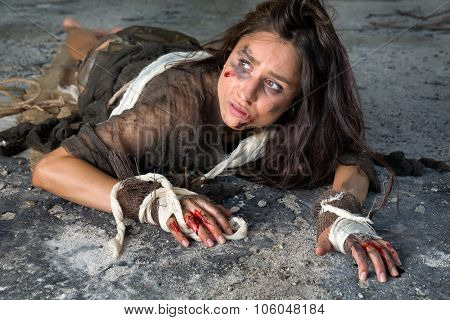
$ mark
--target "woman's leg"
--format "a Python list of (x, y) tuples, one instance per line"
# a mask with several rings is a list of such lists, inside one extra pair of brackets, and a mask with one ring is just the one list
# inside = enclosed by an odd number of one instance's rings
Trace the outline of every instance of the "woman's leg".
[(114, 33), (123, 29), (118, 27), (112, 29), (108, 31), (99, 29), (88, 29), (82, 26), (80, 22), (74, 19), (70, 18), (64, 18), (61, 24), (63, 28), (67, 33), (66, 44), (67, 49), (70, 57), (75, 60), (83, 60), (86, 56), (89, 51), (97, 44), (99, 39), (108, 34)]

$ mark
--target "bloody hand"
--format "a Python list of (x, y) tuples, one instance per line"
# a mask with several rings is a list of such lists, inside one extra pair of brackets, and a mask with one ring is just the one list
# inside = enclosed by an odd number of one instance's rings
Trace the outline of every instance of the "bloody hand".
[[(233, 232), (227, 218), (231, 217), (231, 213), (222, 206), (214, 204), (206, 197), (198, 195), (186, 197), (180, 201), (182, 208), (185, 221), (188, 227), (194, 231), (200, 238), (205, 245), (205, 246), (210, 247), (214, 246), (214, 240), (222, 244), (226, 242), (222, 232), (224, 232), (229, 235), (233, 234)], [(182, 232), (175, 218), (173, 216), (166, 221), (168, 227), (175, 238), (182, 246), (187, 247), (189, 246), (189, 240)]]
[[(367, 280), (368, 273), (369, 261), (370, 261), (377, 275), (378, 281), (383, 282), (387, 282), (387, 272), (393, 277), (399, 277), (399, 272), (403, 271), (401, 268), (402, 264), (396, 251), (389, 242), (379, 239), (361, 240), (351, 234), (347, 239), (345, 245), (351, 252), (352, 255), (358, 266), (358, 271), (359, 279), (363, 281)], [(327, 228), (319, 236), (316, 250), (316, 254), (321, 256), (327, 253), (334, 251), (334, 249), (328, 238), (329, 228)]]

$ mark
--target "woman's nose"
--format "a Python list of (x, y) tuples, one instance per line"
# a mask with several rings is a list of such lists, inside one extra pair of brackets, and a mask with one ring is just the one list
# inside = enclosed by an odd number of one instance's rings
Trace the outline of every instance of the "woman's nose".
[(248, 79), (242, 83), (239, 92), (239, 98), (248, 102), (253, 102), (256, 100), (258, 87), (258, 83), (252, 79)]

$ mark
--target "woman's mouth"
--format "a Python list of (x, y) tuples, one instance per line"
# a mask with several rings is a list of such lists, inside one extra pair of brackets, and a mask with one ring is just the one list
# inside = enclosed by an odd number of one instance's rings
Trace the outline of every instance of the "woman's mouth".
[(249, 119), (249, 115), (240, 107), (232, 102), (230, 102), (229, 105), (230, 112), (237, 117), (241, 119), (247, 120)]

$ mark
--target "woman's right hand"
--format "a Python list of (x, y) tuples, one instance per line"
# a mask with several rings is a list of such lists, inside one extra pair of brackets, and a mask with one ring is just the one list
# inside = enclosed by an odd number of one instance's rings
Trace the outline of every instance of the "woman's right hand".
[[(233, 231), (229, 223), (227, 218), (231, 217), (231, 213), (221, 205), (214, 204), (214, 203), (204, 196), (199, 195), (190, 196), (184, 197), (180, 202), (182, 208), (184, 219), (188, 227), (194, 231), (200, 238), (207, 248), (214, 246), (214, 240), (223, 245), (226, 241), (223, 234), (232, 235)], [(177, 221), (173, 215), (167, 221), (167, 226), (176, 240), (184, 247), (189, 247), (189, 240), (182, 232)]]

